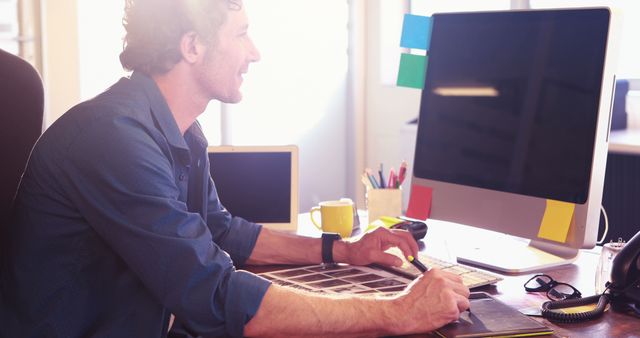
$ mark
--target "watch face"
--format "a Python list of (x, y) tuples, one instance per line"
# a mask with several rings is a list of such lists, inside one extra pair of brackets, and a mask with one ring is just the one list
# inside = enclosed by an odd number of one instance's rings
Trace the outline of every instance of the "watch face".
[(333, 242), (342, 239), (340, 235), (336, 233), (322, 233), (322, 263), (335, 263), (332, 252), (333, 250)]

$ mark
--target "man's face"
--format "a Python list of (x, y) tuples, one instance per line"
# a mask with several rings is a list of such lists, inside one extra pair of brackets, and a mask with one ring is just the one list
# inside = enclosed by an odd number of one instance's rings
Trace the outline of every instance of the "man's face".
[(229, 10), (227, 20), (220, 28), (218, 35), (218, 39), (214, 45), (207, 48), (203, 61), (197, 66), (196, 74), (200, 86), (211, 99), (216, 99), (226, 103), (237, 103), (243, 98), (240, 89), (243, 79), (243, 74), (247, 72), (250, 63), (258, 61), (261, 56), (247, 33), (248, 25), (248, 19), (243, 7), (239, 10)]

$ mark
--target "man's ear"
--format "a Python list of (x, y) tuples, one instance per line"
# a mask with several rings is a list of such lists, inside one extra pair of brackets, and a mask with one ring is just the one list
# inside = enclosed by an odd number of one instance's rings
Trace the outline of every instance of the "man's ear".
[(180, 51), (183, 59), (188, 63), (194, 63), (198, 61), (205, 53), (205, 46), (201, 42), (196, 32), (191, 31), (184, 34), (181, 39), (180, 44)]

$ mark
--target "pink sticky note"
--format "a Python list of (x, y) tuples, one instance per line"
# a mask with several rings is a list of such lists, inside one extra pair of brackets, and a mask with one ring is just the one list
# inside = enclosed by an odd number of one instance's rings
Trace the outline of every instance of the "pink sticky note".
[(411, 218), (425, 220), (429, 217), (432, 199), (432, 193), (433, 189), (429, 187), (421, 186), (413, 184), (411, 187), (411, 190), (408, 208), (406, 214), (406, 216)]

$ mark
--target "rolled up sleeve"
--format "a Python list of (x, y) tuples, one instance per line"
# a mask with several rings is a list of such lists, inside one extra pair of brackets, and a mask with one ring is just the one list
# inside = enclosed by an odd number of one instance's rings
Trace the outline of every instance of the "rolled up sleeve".
[(262, 228), (262, 226), (258, 224), (250, 222), (240, 217), (234, 217), (224, 208), (219, 199), (214, 182), (209, 178), (209, 188), (207, 222), (213, 236), (214, 241), (230, 254), (236, 266), (243, 266), (252, 253)]
[(267, 280), (250, 273), (242, 270), (239, 270), (231, 276), (232, 281), (229, 284), (228, 296), (225, 305), (227, 317), (230, 324), (227, 327), (227, 332), (233, 336), (243, 336), (244, 326), (255, 315), (266, 292), (271, 283)]

